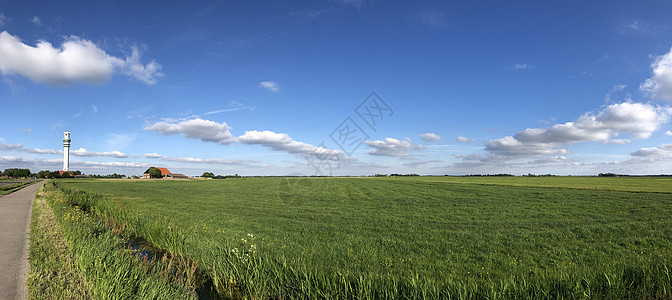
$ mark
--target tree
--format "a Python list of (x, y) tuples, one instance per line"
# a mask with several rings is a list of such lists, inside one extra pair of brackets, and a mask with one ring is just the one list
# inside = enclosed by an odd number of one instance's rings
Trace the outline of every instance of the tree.
[(161, 170), (153, 166), (148, 169), (147, 173), (149, 173), (151, 179), (152, 178), (162, 178), (162, 175)]
[(215, 176), (214, 173), (210, 172), (205, 172), (200, 176), (202, 177), (209, 178), (213, 178)]
[(64, 171), (61, 175), (62, 178), (68, 178), (72, 177), (71, 173), (67, 171), (65, 173)]
[(73, 175), (82, 175), (81, 171), (80, 170), (77, 170), (70, 173)]
[(28, 177), (32, 174), (31, 173), (29, 169), (27, 169), (9, 168), (11, 169), (6, 169), (0, 174), (11, 178), (19, 178)]

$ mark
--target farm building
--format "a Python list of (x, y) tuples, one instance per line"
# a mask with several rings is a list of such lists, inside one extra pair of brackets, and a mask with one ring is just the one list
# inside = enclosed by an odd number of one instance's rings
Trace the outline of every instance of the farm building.
[[(188, 179), (189, 177), (185, 175), (181, 174), (172, 173), (166, 168), (156, 168), (161, 171), (161, 175), (163, 179)], [(149, 173), (149, 169), (147, 169), (143, 174), (143, 179), (148, 179), (151, 177)]]

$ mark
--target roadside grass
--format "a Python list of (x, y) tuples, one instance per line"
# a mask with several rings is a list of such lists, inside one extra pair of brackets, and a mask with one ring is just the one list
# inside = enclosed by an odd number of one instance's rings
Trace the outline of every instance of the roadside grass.
[[(143, 250), (131, 247), (128, 239), (120, 235), (119, 224), (112, 224), (98, 217), (95, 212), (98, 208), (90, 204), (99, 202), (100, 196), (56, 188), (57, 183), (50, 181), (45, 186), (46, 200), (51, 209), (60, 228), (70, 253), (88, 288), (88, 294), (97, 299), (196, 299), (197, 295), (189, 279), (181, 275), (175, 265), (167, 266), (172, 260), (152, 260), (137, 254)], [(70, 265), (65, 265), (66, 269), (71, 270)], [(64, 298), (62, 295), (55, 298)]]
[(36, 180), (32, 180), (30, 181), (23, 182), (17, 183), (4, 185), (0, 185), (0, 195), (6, 195), (21, 189), (22, 188), (36, 182)]
[[(249, 178), (217, 181), (105, 181), (83, 180), (58, 181), (58, 188), (71, 203), (125, 236), (141, 241), (156, 252), (194, 270), (194, 284), (205, 290), (215, 291), (217, 297), (257, 299), (261, 298), (302, 299), (344, 298), (374, 299), (425, 298), (483, 299), (672, 298), (672, 236), (672, 205), (669, 194), (656, 183), (649, 188), (656, 193), (561, 187), (568, 182), (559, 181), (559, 186), (530, 187), (488, 182), (450, 182), (440, 178)], [(285, 191), (283, 182), (300, 183), (301, 192)], [(584, 178), (582, 184), (592, 186), (606, 183)]]
[(47, 193), (41, 188), (36, 195), (33, 205), (30, 229), (30, 251), (29, 255), (30, 265), (27, 282), (29, 290), (29, 299), (92, 299), (88, 288), (77, 267), (77, 263), (69, 250), (59, 226), (53, 213), (48, 205), (45, 197)]

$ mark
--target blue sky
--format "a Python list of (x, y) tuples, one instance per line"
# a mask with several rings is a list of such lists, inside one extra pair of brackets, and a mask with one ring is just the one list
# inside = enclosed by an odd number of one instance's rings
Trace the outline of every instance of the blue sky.
[(149, 166), (168, 167), (172, 172), (197, 175), (209, 170), (217, 174), (272, 175), (303, 174), (361, 175), (379, 173), (458, 174), (489, 173), (586, 175), (607, 172), (635, 174), (672, 173), (672, 25), (670, 1), (565, 1), (553, 3), (536, 1), (377, 1), (355, 0), (327, 1), (276, 1), (122, 2), (81, 1), (64, 3), (0, 0), (0, 168), (27, 167), (34, 171), (61, 169), (63, 131), (72, 131), (71, 168), (91, 174), (140, 174)]

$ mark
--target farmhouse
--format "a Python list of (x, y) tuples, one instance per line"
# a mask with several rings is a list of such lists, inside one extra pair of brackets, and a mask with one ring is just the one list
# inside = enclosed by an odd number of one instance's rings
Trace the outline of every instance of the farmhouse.
[[(189, 177), (185, 175), (181, 174), (172, 173), (166, 168), (156, 168), (161, 171), (161, 175), (163, 179), (188, 179)], [(147, 169), (143, 174), (143, 179), (147, 179), (151, 178), (150, 174), (149, 173), (149, 169)]]

